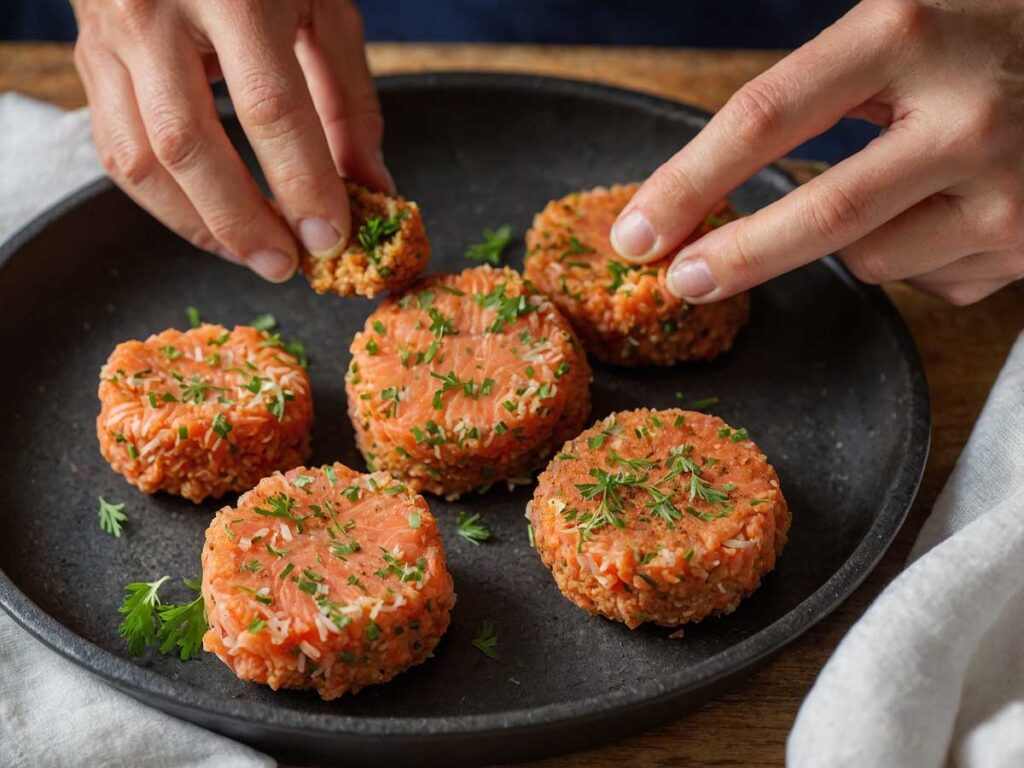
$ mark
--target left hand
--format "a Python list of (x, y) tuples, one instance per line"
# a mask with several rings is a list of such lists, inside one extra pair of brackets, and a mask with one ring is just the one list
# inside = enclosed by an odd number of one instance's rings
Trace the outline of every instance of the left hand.
[(883, 134), (862, 150), (765, 209), (713, 231), (678, 252), (668, 274), (669, 290), (693, 304), (720, 300), (837, 250), (855, 276), (868, 283), (901, 280), (955, 304), (973, 303), (1024, 275), (1024, 0), (864, 0), (830, 28), (738, 91), (697, 137), (661, 167), (644, 184), (613, 226), (612, 243), (622, 257), (641, 264), (673, 254), (713, 205), (758, 170), (847, 115), (867, 119), (885, 127)]

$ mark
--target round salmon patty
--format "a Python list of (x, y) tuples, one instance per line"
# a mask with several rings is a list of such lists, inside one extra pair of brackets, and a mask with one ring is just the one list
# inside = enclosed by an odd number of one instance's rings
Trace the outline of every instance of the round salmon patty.
[[(631, 265), (622, 261), (609, 242), (610, 227), (638, 188), (637, 183), (574, 193), (550, 203), (536, 217), (526, 237), (525, 277), (552, 300), (571, 322), (588, 353), (602, 362), (629, 366), (649, 364), (668, 365), (681, 361), (711, 359), (728, 350), (749, 316), (749, 296), (745, 293), (711, 304), (690, 305), (674, 296), (667, 288), (666, 278), (671, 256), (648, 265)], [(692, 242), (710, 230), (736, 217), (726, 201), (686, 241)]]
[(113, 469), (146, 494), (164, 490), (195, 502), (252, 487), (259, 479), (276, 470), (285, 470), (302, 463), (309, 456), (309, 436), (313, 414), (309, 379), (299, 360), (283, 349), (279, 336), (240, 325), (230, 331), (219, 325), (205, 324), (188, 331), (168, 330), (144, 340), (119, 343), (100, 372), (99, 396), (101, 407), (96, 423), (101, 452)]
[(389, 298), (371, 315), (351, 346), (352, 360), (346, 378), (348, 406), (358, 445), (370, 468), (387, 470), (416, 489), (451, 496), (499, 481), (524, 479), (570, 436), (580, 431), (589, 411), (590, 366), (570, 326), (548, 299), (534, 292), (516, 271), (486, 266), (464, 270), (461, 274), (432, 276), (418, 282), (402, 296)]
[(372, 297), (381, 292), (395, 290), (404, 286), (424, 270), (430, 258), (430, 249), (418, 205), (401, 197), (372, 192), (350, 182), (346, 182), (349, 197), (352, 236), (344, 248), (315, 253), (303, 252), (300, 266), (317, 293), (332, 292), (342, 296), (358, 295)]
[(691, 411), (642, 409), (610, 415), (567, 443), (539, 477), (537, 490), (527, 509), (536, 549), (563, 593), (579, 607), (635, 627), (644, 622), (673, 626), (733, 611), (742, 599), (758, 588), (762, 576), (772, 569), (786, 542), (791, 517), (774, 469), (743, 429), (734, 430), (717, 417)]
[(237, 506), (220, 509), (207, 531), (202, 557), (202, 590), (210, 627), (204, 637), (204, 649), (216, 654), (241, 679), (280, 688), (315, 689), (325, 701), (382, 682), (427, 659), (448, 627), (455, 596), (437, 524), (424, 499), (383, 472), (365, 476), (337, 463), (320, 468), (299, 468), (263, 479), (255, 488), (239, 498)]

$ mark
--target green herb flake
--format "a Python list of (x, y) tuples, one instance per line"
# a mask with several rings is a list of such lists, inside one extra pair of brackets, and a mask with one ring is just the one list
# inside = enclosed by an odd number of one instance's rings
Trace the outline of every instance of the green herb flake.
[(103, 497), (99, 497), (99, 509), (98, 513), (100, 528), (107, 533), (119, 539), (122, 531), (122, 523), (128, 522), (128, 517), (123, 512), (125, 504), (113, 504), (105, 501)]

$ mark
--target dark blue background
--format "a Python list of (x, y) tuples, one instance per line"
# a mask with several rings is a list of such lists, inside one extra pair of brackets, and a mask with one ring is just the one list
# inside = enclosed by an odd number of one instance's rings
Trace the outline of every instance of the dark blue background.
[[(368, 40), (457, 42), (461, 41), (750, 48), (795, 48), (808, 40), (854, 5), (853, 0), (363, 0), (358, 3), (364, 14)], [(0, 14), (0, 40), (74, 40), (75, 24), (67, 0), (0, 0), (5, 9)], [(844, 120), (838, 126), (794, 151), (795, 156), (834, 162), (860, 149), (877, 134), (877, 129), (860, 121)]]

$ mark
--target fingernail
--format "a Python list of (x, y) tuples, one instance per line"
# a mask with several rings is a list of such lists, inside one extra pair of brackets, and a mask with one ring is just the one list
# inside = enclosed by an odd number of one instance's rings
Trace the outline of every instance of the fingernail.
[(252, 253), (245, 262), (251, 270), (263, 278), (271, 282), (280, 283), (287, 281), (293, 274), (296, 266), (291, 257), (276, 249), (265, 249)]
[(651, 224), (643, 212), (638, 209), (634, 209), (617, 220), (612, 227), (610, 239), (613, 247), (622, 257), (635, 260), (642, 259), (654, 249), (657, 242), (657, 236)]
[(667, 277), (667, 285), (670, 291), (678, 298), (684, 299), (702, 297), (716, 289), (718, 285), (705, 261), (699, 258), (684, 259), (677, 259), (670, 268)]
[(339, 244), (341, 237), (337, 230), (325, 220), (312, 218), (301, 219), (298, 225), (298, 234), (306, 250), (312, 253), (322, 252), (331, 250)]

